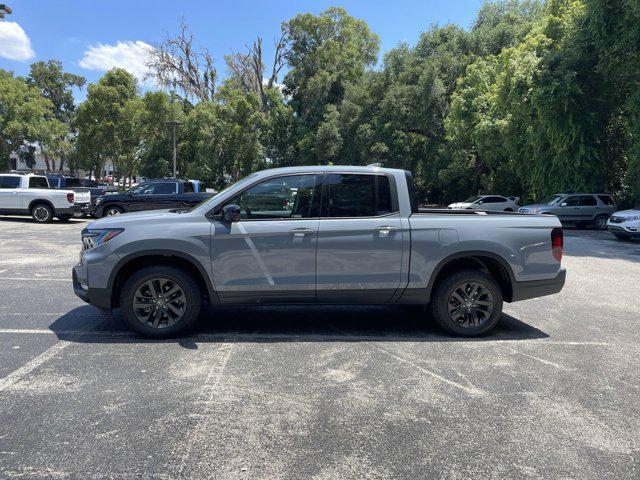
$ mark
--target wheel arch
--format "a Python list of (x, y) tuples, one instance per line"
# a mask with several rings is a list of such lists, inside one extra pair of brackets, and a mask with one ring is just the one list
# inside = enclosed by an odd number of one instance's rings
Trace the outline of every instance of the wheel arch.
[(488, 251), (466, 251), (456, 253), (448, 256), (437, 265), (432, 274), (427, 287), (427, 298), (431, 299), (432, 294), (438, 282), (453, 272), (468, 268), (477, 269), (489, 273), (499, 285), (502, 291), (505, 302), (511, 302), (513, 298), (513, 287), (515, 280), (513, 272), (507, 261), (499, 255)]
[(188, 272), (193, 276), (200, 288), (203, 299), (210, 305), (219, 303), (217, 294), (214, 289), (208, 274), (202, 266), (195, 258), (188, 254), (183, 252), (172, 250), (146, 250), (146, 251), (129, 254), (118, 262), (109, 277), (108, 284), (108, 290), (111, 296), (111, 304), (112, 308), (118, 308), (122, 288), (126, 280), (130, 274), (138, 269), (148, 266), (152, 266), (165, 265), (180, 268)]
[(29, 213), (31, 214), (31, 213), (36, 206), (40, 204), (43, 204), (47, 206), (52, 210), (52, 213), (55, 217), (56, 213), (56, 210), (53, 204), (50, 200), (39, 198), (41, 199), (35, 199), (30, 201), (28, 208)]

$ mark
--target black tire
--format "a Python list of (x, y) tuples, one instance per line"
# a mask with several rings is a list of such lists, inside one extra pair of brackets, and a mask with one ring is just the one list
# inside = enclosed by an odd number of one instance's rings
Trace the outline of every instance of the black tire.
[(606, 215), (599, 215), (594, 218), (593, 224), (593, 228), (597, 230), (604, 230), (607, 228), (607, 224), (608, 216)]
[(86, 214), (85, 212), (81, 211), (77, 211), (73, 213), (73, 217), (78, 219), (85, 218)]
[[(160, 338), (171, 337), (185, 331), (192, 326), (199, 314), (202, 304), (201, 292), (197, 283), (190, 274), (180, 269), (167, 266), (154, 266), (141, 269), (131, 276), (124, 284), (120, 297), (120, 305), (124, 318), (133, 329), (147, 337)], [(162, 319), (157, 327), (151, 324), (156, 311), (160, 309), (159, 304), (153, 305), (149, 303), (150, 309), (134, 309), (134, 301), (137, 293), (151, 282), (155, 288), (161, 285), (162, 280), (166, 280), (169, 285), (178, 285), (185, 297), (175, 306), (183, 311), (182, 316), (171, 325), (169, 316), (172, 312), (165, 307), (171, 302), (161, 301), (166, 312), (161, 313)], [(151, 312), (148, 319), (145, 323), (138, 317), (144, 317), (147, 310)], [(155, 296), (151, 293), (149, 297), (138, 296), (138, 302), (142, 299), (150, 299)], [(162, 299), (162, 293), (156, 297)], [(168, 287), (165, 293), (172, 289)]]
[(54, 217), (52, 208), (47, 205), (48, 204), (41, 203), (34, 205), (31, 209), (31, 215), (34, 220), (38, 223), (51, 223)]
[(628, 241), (632, 238), (629, 236), (616, 233), (614, 233), (614, 235), (617, 239), (625, 241)]
[[(440, 327), (449, 333), (457, 336), (470, 337), (478, 336), (487, 333), (495, 327), (502, 315), (503, 296), (500, 287), (490, 275), (479, 270), (462, 270), (449, 275), (437, 284), (431, 298), (431, 314)], [(454, 320), (449, 312), (450, 308), (456, 308), (452, 302), (454, 290), (458, 291), (459, 286), (466, 284), (478, 284), (483, 287), (482, 292), (487, 291), (488, 295), (483, 294), (474, 301), (482, 299), (486, 302), (491, 301), (491, 309), (488, 315), (483, 311), (481, 320), (477, 314), (479, 321), (476, 326), (466, 325)], [(465, 309), (462, 304), (462, 313)], [(470, 318), (473, 313), (469, 313)], [(472, 303), (471, 308), (474, 308)]]
[(72, 215), (68, 214), (61, 214), (56, 217), (62, 222), (67, 222), (71, 219)]
[(119, 215), (125, 213), (123, 208), (118, 206), (107, 206), (103, 211), (103, 217), (110, 216)]

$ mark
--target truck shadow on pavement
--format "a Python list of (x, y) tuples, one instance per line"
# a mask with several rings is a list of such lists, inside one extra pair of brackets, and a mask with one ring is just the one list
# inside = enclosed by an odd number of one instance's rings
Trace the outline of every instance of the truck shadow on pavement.
[(320, 306), (290, 306), (220, 307), (204, 309), (193, 329), (184, 336), (161, 340), (144, 338), (129, 329), (118, 310), (111, 318), (102, 317), (97, 310), (89, 306), (78, 307), (55, 320), (49, 328), (61, 340), (83, 343), (177, 343), (185, 348), (192, 349), (197, 348), (197, 343), (224, 343), (349, 342), (478, 342), (513, 340), (524, 340), (548, 338), (548, 334), (509, 315), (505, 314), (496, 328), (488, 335), (470, 339), (450, 336), (443, 332), (422, 308), (393, 306), (344, 306), (324, 305)]

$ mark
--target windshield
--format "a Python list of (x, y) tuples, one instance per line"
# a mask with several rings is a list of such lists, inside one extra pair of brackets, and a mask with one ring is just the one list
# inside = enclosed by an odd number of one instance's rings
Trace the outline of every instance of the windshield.
[(477, 196), (473, 196), (475, 197), (471, 197), (464, 201), (464, 203), (472, 203), (476, 202), (476, 201), (481, 199), (483, 197)]
[(564, 195), (556, 194), (549, 197), (548, 197), (541, 202), (541, 204), (552, 205), (558, 203), (563, 197), (564, 199)]

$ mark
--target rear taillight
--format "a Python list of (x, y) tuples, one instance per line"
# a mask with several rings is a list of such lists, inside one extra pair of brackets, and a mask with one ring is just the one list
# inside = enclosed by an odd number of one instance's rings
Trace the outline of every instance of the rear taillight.
[(560, 262), (562, 261), (563, 251), (563, 228), (553, 228), (551, 232), (551, 239), (552, 251), (554, 258)]
[(66, 197), (68, 202), (70, 203), (74, 203), (74, 194), (72, 193), (68, 193)]

